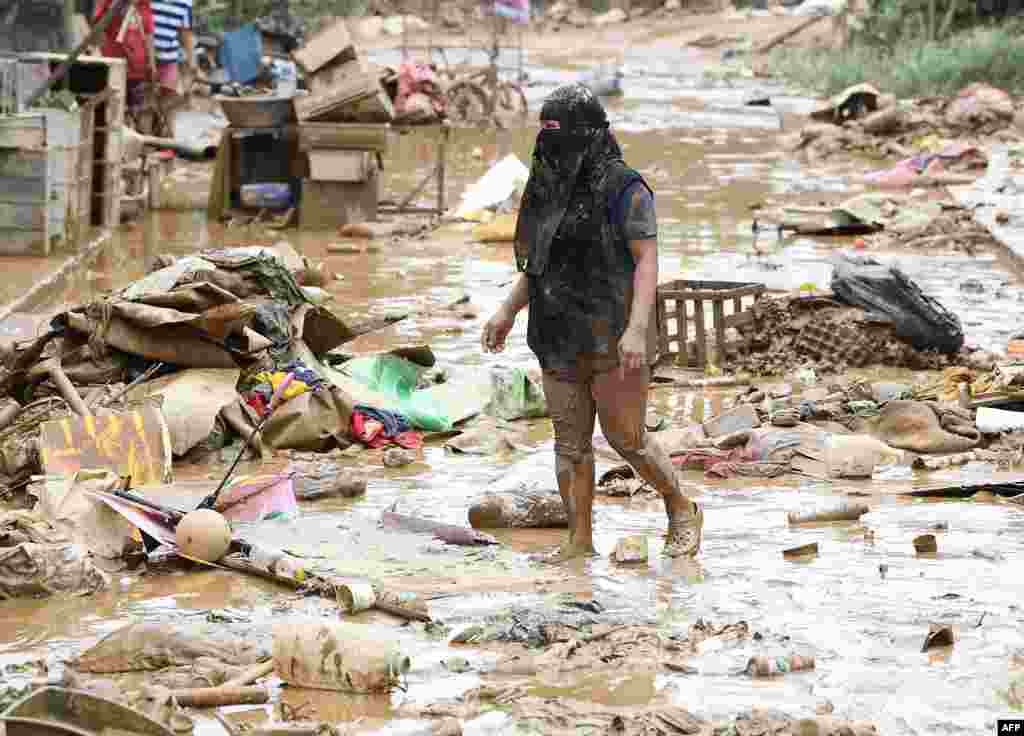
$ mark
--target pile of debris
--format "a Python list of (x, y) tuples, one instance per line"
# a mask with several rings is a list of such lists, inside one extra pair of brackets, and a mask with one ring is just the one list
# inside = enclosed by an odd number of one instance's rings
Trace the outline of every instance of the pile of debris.
[(750, 310), (749, 318), (737, 324), (736, 329), (742, 339), (737, 343), (747, 347), (730, 358), (731, 369), (758, 375), (782, 374), (798, 364), (824, 374), (835, 374), (871, 364), (938, 369), (948, 366), (963, 348), (964, 338), (959, 319), (939, 303), (925, 294), (898, 269), (885, 267), (872, 259), (837, 257), (830, 290), (760, 299)]
[[(974, 84), (965, 88), (953, 99), (929, 98), (899, 103), (893, 95), (884, 95), (868, 83), (845, 89), (810, 114), (813, 122), (804, 127), (792, 144), (797, 150), (805, 150), (811, 158), (822, 159), (841, 152), (862, 153), (912, 159), (923, 151), (932, 153), (926, 161), (918, 161), (917, 174), (970, 176), (985, 165), (975, 154), (985, 141), (1019, 142), (1024, 139), (1024, 110), (1004, 91), (982, 84)], [(958, 150), (942, 151), (945, 144), (955, 144)]]
[(730, 357), (730, 369), (758, 376), (780, 375), (799, 365), (814, 369), (818, 373), (829, 375), (872, 364), (919, 369), (940, 369), (951, 365), (951, 357), (932, 351), (919, 351), (896, 336), (892, 326), (870, 318), (863, 308), (849, 306), (837, 300), (832, 292), (817, 292), (811, 295), (792, 295), (762, 299), (752, 309), (752, 320), (738, 329), (742, 336), (750, 339), (751, 351)]

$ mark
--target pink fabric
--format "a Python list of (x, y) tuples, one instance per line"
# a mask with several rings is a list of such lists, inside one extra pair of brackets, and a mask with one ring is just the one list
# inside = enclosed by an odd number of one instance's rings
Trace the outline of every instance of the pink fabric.
[(269, 476), (254, 476), (241, 478), (223, 491), (217, 499), (216, 507), (229, 521), (257, 521), (274, 512), (291, 513), (297, 510), (297, 502), (294, 492), (292, 475), (280, 474)]
[(158, 64), (157, 68), (160, 85), (165, 88), (176, 92), (178, 85), (178, 63), (168, 63), (166, 64)]
[[(405, 112), (405, 103), (413, 95), (419, 93), (428, 93), (432, 90), (438, 89), (437, 79), (432, 69), (428, 65), (410, 62), (403, 62), (400, 66), (398, 72), (398, 88), (395, 103), (396, 110), (400, 113)], [(443, 105), (439, 97), (428, 95), (433, 105), (435, 113), (440, 113), (443, 109)]]

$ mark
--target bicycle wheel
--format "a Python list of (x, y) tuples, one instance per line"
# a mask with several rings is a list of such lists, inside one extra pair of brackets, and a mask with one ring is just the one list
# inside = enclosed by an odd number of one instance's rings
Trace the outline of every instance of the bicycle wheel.
[(525, 94), (519, 85), (509, 82), (500, 82), (497, 86), (495, 96), (495, 112), (501, 114), (524, 118), (528, 117), (529, 107)]
[(482, 88), (477, 84), (465, 81), (457, 83), (450, 88), (446, 95), (446, 107), (448, 118), (454, 122), (478, 122), (487, 117), (489, 109), (489, 98)]

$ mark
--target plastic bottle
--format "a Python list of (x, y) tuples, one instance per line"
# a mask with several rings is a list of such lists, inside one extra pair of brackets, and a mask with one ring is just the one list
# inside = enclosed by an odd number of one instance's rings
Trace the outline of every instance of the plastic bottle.
[(298, 687), (359, 693), (384, 692), (391, 690), (411, 667), (410, 658), (403, 655), (387, 630), (368, 626), (315, 619), (300, 619), (275, 626), (273, 633), (273, 657), (276, 673), (283, 681)]

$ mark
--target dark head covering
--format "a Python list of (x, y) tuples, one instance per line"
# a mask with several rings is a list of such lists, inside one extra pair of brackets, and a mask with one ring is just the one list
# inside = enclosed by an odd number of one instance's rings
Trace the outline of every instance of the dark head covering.
[(542, 129), (538, 134), (534, 150), (530, 175), (523, 196), (515, 234), (515, 250), (518, 269), (532, 275), (543, 275), (548, 263), (551, 244), (577, 186), (588, 186), (596, 195), (601, 190), (608, 165), (622, 159), (621, 150), (610, 130), (607, 116), (600, 102), (590, 89), (580, 83), (560, 87), (547, 97), (542, 107), (540, 117)]

